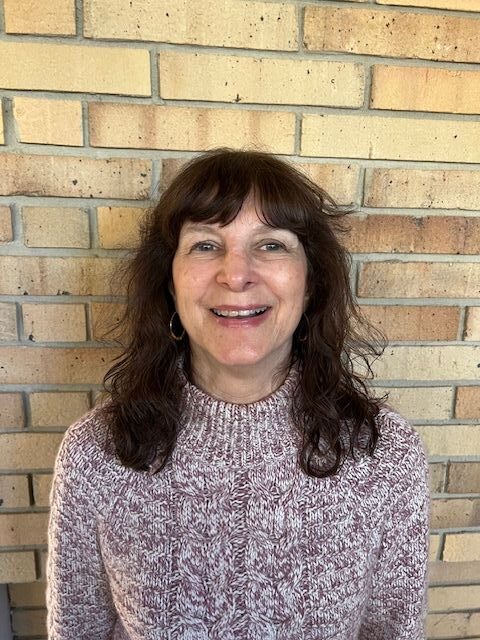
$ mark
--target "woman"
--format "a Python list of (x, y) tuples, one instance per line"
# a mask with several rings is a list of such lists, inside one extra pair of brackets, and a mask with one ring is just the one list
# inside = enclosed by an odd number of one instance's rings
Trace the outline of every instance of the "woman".
[(357, 333), (361, 323), (350, 293), (348, 259), (337, 238), (341, 215), (327, 195), (291, 166), (265, 153), (215, 150), (190, 161), (166, 190), (144, 228), (141, 244), (130, 265), (125, 352), (105, 377), (109, 400), (69, 428), (57, 459), (52, 499), (48, 577), (48, 627), (51, 640), (141, 639), (418, 640), (423, 637), (427, 528), (426, 461), (418, 437), (403, 419), (371, 397), (353, 363), (376, 353)]

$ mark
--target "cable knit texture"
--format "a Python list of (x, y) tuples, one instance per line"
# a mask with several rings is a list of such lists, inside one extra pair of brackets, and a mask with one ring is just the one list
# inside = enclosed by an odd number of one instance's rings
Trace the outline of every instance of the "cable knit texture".
[(290, 418), (290, 401), (296, 384), (290, 377), (272, 396), (252, 404), (238, 405), (217, 401), (187, 382), (185, 387), (178, 443), (165, 469), (157, 473), (138, 472), (120, 465), (106, 428), (94, 410), (68, 429), (57, 459), (51, 505), (47, 600), (49, 640), (419, 640), (424, 638), (425, 582), (428, 531), (428, 498), (425, 455), (417, 435), (403, 419), (386, 407), (377, 417), (381, 435), (374, 455), (347, 460), (337, 476), (321, 479), (306, 476), (298, 467), (298, 436)]

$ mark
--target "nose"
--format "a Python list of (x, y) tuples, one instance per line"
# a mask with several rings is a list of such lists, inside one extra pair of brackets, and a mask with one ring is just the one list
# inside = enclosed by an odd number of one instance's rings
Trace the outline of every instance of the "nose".
[(219, 284), (233, 291), (243, 291), (255, 282), (256, 276), (253, 268), (251, 256), (244, 250), (227, 251), (224, 255), (218, 270), (216, 279)]

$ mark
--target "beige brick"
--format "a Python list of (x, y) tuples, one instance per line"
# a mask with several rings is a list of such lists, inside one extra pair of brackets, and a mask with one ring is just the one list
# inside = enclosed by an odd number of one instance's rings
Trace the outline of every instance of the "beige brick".
[(450, 462), (448, 476), (447, 491), (451, 493), (480, 493), (480, 462)]
[(35, 580), (36, 574), (34, 552), (0, 552), (0, 583), (21, 583)]
[(431, 506), (430, 524), (433, 529), (456, 528), (476, 527), (480, 525), (480, 499), (468, 498), (451, 499), (436, 499), (432, 501)]
[[(119, 47), (104, 47), (27, 42), (1, 41), (0, 46), (0, 88), (7, 89), (35, 90), (151, 96), (149, 51), (146, 49)], [(17, 64), (20, 59), (22, 64)]]
[(14, 475), (2, 475), (0, 478), (0, 508), (15, 508), (28, 507), (30, 503), (29, 495), (28, 480), (26, 476)]
[(480, 635), (480, 613), (436, 613), (427, 615), (427, 635), (430, 640), (435, 640), (455, 638), (463, 638), (471, 640), (477, 640)]
[(0, 341), (9, 341), (17, 339), (16, 312), (15, 304), (5, 303), (0, 303)]
[(22, 308), (24, 328), (24, 337), (36, 342), (68, 342), (83, 341), (87, 340), (85, 307), (81, 304), (23, 304)]
[(51, 384), (55, 385), (72, 384), (100, 384), (106, 371), (113, 363), (113, 359), (120, 354), (120, 349), (110, 348), (93, 348), (89, 347), (77, 348), (44, 347), (40, 348), (30, 347), (0, 347), (0, 358), (3, 363), (0, 372), (0, 384)]
[(125, 39), (168, 42), (183, 44), (263, 49), (270, 50), (297, 50), (297, 33), (296, 7), (292, 4), (248, 1), (223, 0), (221, 7), (213, 0), (181, 0), (174, 3), (169, 0), (144, 0), (143, 2), (130, 4), (129, 0), (85, 0), (84, 5), (84, 35), (92, 38)]
[(84, 157), (4, 154), (0, 158), (0, 195), (60, 196), (64, 197), (138, 199), (148, 198), (151, 179), (151, 162), (147, 160), (124, 158), (97, 159)]
[(80, 101), (57, 100), (17, 97), (13, 101), (13, 111), (16, 124), (18, 141), (32, 143), (72, 146), (83, 146), (82, 106)]
[(478, 364), (480, 356), (480, 347), (448, 346), (397, 346), (387, 348), (383, 356), (374, 363), (373, 369), (378, 379), (387, 379), (425, 380), (429, 381), (459, 379), (478, 379), (480, 375)]
[(453, 216), (423, 216), (419, 217), (395, 215), (358, 215), (350, 218), (348, 222), (350, 229), (346, 239), (346, 246), (351, 252), (364, 253), (375, 252), (386, 253), (471, 254), (475, 255), (480, 253), (480, 218)]
[(111, 340), (118, 336), (118, 331), (108, 335), (108, 331), (112, 328), (114, 324), (119, 322), (123, 316), (125, 309), (125, 305), (120, 303), (92, 303), (91, 306), (92, 317), (93, 337), (96, 340)]
[(113, 275), (120, 266), (120, 262), (118, 258), (49, 257), (45, 256), (27, 257), (1, 256), (0, 261), (0, 293), (10, 295), (20, 294), (29, 295), (57, 295), (61, 294), (84, 295), (110, 295), (119, 284), (113, 281)]
[(467, 586), (436, 587), (428, 589), (429, 610), (433, 612), (436, 611), (451, 611), (477, 608), (480, 601), (480, 585), (471, 585)]
[(63, 435), (62, 433), (6, 433), (0, 435), (0, 439), (2, 455), (1, 467), (6, 470), (35, 469), (39, 469), (52, 470), (56, 454)]
[(464, 11), (480, 11), (480, 0), (376, 0), (376, 4), (384, 4), (391, 5), (389, 4), (409, 6), (436, 8)]
[(429, 568), (429, 584), (453, 584), (460, 583), (467, 584), (471, 582), (478, 582), (480, 574), (480, 561), (474, 562), (443, 562), (439, 561), (430, 563)]
[(52, 475), (48, 474), (43, 474), (39, 475), (33, 475), (33, 488), (35, 505), (40, 507), (49, 506), (49, 499), (52, 480)]
[(32, 426), (37, 428), (54, 427), (67, 427), (89, 410), (90, 406), (88, 394), (83, 392), (39, 392), (29, 394)]
[(433, 464), (429, 464), (429, 481), (430, 491), (433, 493), (439, 493), (443, 491), (444, 484), (445, 478), (446, 467), (444, 463), (435, 463)]
[(14, 610), (12, 617), (12, 630), (18, 635), (38, 636), (43, 635), (47, 632), (47, 627), (46, 622), (47, 614), (45, 610), (23, 610)]
[(439, 552), (440, 542), (440, 535), (436, 534), (430, 534), (429, 539), (429, 560), (434, 561), (437, 557)]
[[(3, 116), (3, 112), (2, 114), (3, 109), (1, 110), (0, 111), (0, 143), (2, 146), (5, 142), (4, 137), (4, 131)], [(2, 105), (2, 101), (0, 98), (0, 106)]]
[(360, 269), (359, 290), (359, 295), (363, 297), (390, 297), (394, 298), (441, 297), (451, 298), (478, 297), (480, 290), (480, 263), (463, 263), (383, 262), (371, 262), (362, 264)]
[(11, 242), (13, 239), (13, 230), (12, 226), (11, 213), (9, 207), (5, 206), (0, 206), (0, 244)]
[(480, 532), (474, 533), (458, 533), (446, 534), (445, 543), (443, 554), (443, 560), (448, 562), (467, 561), (480, 561)]
[(480, 387), (458, 387), (455, 410), (455, 417), (461, 419), (480, 419)]
[(22, 211), (25, 244), (30, 247), (63, 247), (90, 248), (89, 225), (88, 213), (84, 210), (77, 208), (40, 207), (24, 207)]
[(72, 35), (76, 34), (75, 19), (75, 0), (55, 0), (54, 4), (46, 0), (23, 0), (19, 2), (15, 0), (4, 0), (5, 28), (6, 33), (62, 35)]
[(421, 420), (442, 419), (446, 419), (450, 418), (453, 391), (451, 387), (433, 387), (389, 388), (375, 387), (375, 392), (380, 395), (388, 392), (388, 398), (387, 402), (408, 419), (417, 421)]
[(341, 204), (349, 204), (356, 200), (356, 193), (359, 176), (359, 166), (351, 164), (347, 165), (341, 164), (319, 163), (297, 163), (295, 166), (308, 175), (310, 179), (323, 189), (338, 202)]
[(137, 207), (99, 207), (97, 211), (98, 225), (99, 245), (104, 248), (131, 248), (137, 246), (140, 238), (140, 224), (145, 216), (145, 209)]
[(241, 147), (253, 146), (277, 153), (294, 153), (295, 117), (294, 113), (256, 110), (238, 110), (234, 109), (179, 107), (116, 103), (94, 103), (89, 105), (90, 131), (90, 141), (93, 147), (137, 148), (196, 151), (218, 146)]
[(460, 120), (413, 118), (409, 117), (350, 115), (313, 115), (305, 114), (303, 118), (301, 148), (301, 155), (378, 159), (474, 163), (480, 162), (480, 148), (477, 142), (480, 136), (480, 122)]
[(24, 414), (22, 398), (21, 394), (17, 393), (0, 393), (0, 429), (21, 429), (24, 425)]
[(365, 205), (372, 207), (431, 208), (464, 209), (480, 209), (480, 171), (468, 170), (424, 170), (375, 168), (366, 171), (365, 198)]
[(361, 310), (369, 321), (386, 335), (388, 339), (397, 341), (406, 340), (455, 340), (457, 336), (460, 312), (458, 307), (436, 306), (410, 306), (388, 305), (362, 305)]
[(0, 514), (0, 538), (4, 546), (38, 545), (47, 544), (47, 538), (48, 513), (35, 513), (23, 514), (14, 513), (10, 514)]
[(480, 307), (469, 307), (467, 313), (466, 323), (465, 340), (480, 340)]
[(312, 51), (332, 51), (394, 57), (417, 58), (448, 61), (480, 62), (480, 55), (477, 45), (478, 33), (478, 25), (475, 19), (441, 14), (393, 11), (365, 8), (350, 8), (308, 5), (305, 11), (305, 46)]
[(9, 585), (8, 590), (11, 607), (45, 607), (45, 594), (46, 586), (45, 582), (35, 581), (37, 582), (15, 584)]
[(417, 426), (416, 429), (422, 438), (423, 443), (427, 451), (430, 456), (480, 456), (480, 426), (476, 425), (431, 425), (427, 426)]
[(375, 65), (373, 69), (371, 108), (401, 110), (477, 114), (479, 110), (478, 99), (480, 92), (480, 72), (476, 71), (453, 70), (419, 67), (402, 67)]
[(185, 165), (189, 158), (169, 158), (167, 159), (162, 159), (161, 164), (161, 170), (160, 181), (159, 186), (161, 191), (167, 188), (179, 171)]
[(168, 99), (277, 104), (291, 104), (359, 107), (363, 105), (365, 77), (364, 67), (360, 64), (346, 62), (244, 57), (168, 51), (161, 53), (159, 58), (160, 92), (162, 97)]

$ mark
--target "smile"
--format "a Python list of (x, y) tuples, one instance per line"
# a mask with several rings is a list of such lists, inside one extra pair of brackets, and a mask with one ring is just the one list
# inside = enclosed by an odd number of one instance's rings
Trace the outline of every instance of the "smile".
[(211, 309), (214, 314), (219, 317), (240, 317), (245, 318), (258, 316), (264, 313), (268, 308), (267, 306), (254, 309), (235, 310), (231, 310)]

